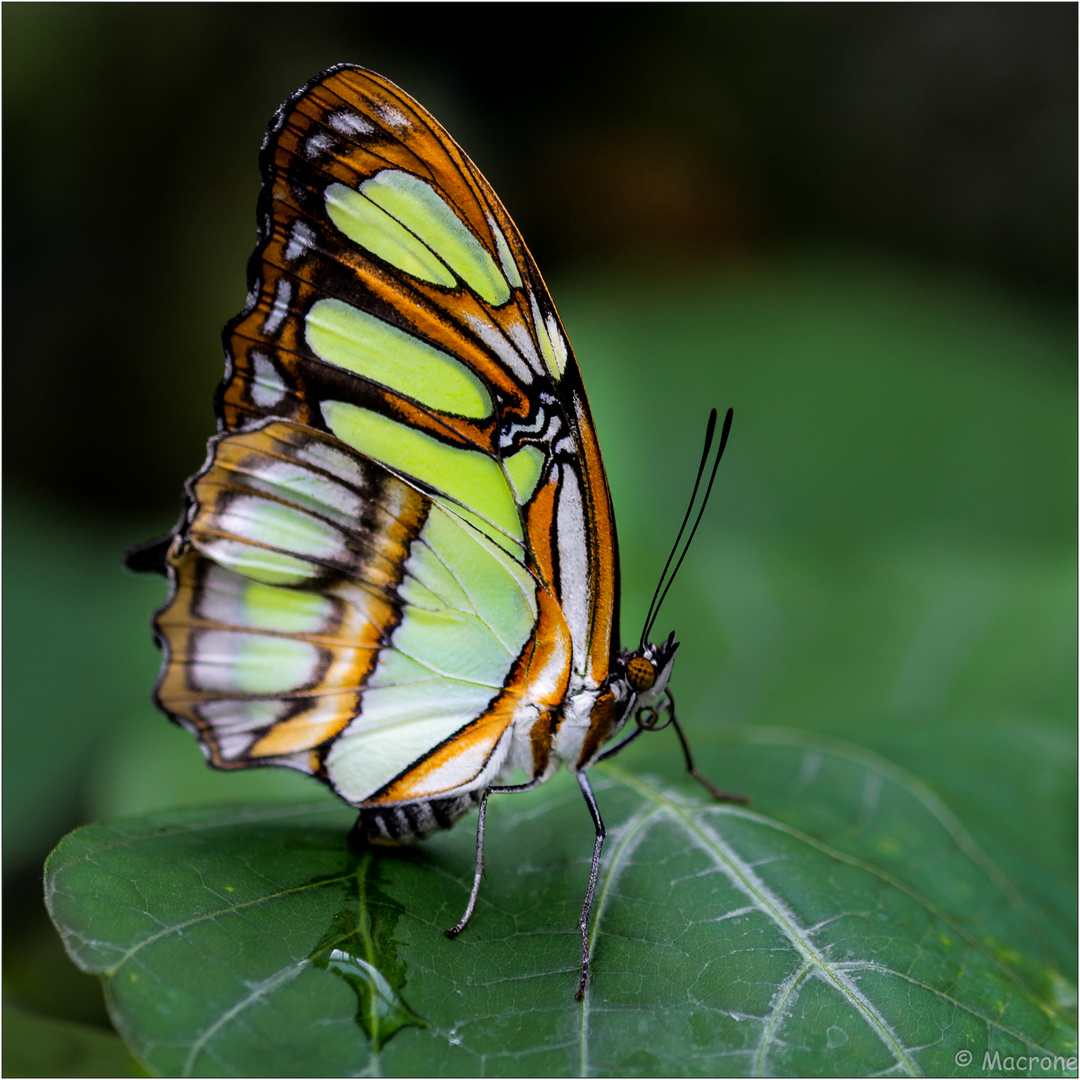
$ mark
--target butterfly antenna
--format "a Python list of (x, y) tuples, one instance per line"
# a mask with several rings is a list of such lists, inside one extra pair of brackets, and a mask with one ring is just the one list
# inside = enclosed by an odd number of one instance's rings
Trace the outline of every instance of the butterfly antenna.
[(706, 466), (715, 431), (717, 412), (715, 407), (711, 412), (707, 428), (704, 447), (693, 489), (682, 523), (660, 578), (646, 617), (641, 639), (643, 646), (651, 632), (659, 611), (688, 551), (708, 503), (718, 467), (727, 443), (733, 417), (733, 409), (729, 408), (726, 414), (722, 429), (718, 448), (704, 495), (696, 519), (674, 568), (664, 585), (665, 577), (678, 549), (684, 531), (691, 514)]
[(703, 451), (692, 493), (678, 533), (660, 576), (644, 621), (641, 644), (645, 644), (646, 636), (654, 619), (654, 611), (668, 570), (679, 546), (680, 541), (690, 516), (705, 467), (715, 430), (717, 415), (717, 411), (713, 407), (708, 421)]

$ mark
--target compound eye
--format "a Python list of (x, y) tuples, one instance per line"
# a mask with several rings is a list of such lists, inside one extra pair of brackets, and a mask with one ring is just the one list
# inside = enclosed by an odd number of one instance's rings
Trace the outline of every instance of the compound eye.
[(635, 693), (641, 693), (650, 689), (655, 684), (657, 673), (654, 664), (644, 656), (635, 656), (627, 663), (626, 674), (627, 682)]

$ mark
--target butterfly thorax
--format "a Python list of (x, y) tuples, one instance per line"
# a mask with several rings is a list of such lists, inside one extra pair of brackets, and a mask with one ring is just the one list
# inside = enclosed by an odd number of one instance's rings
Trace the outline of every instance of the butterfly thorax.
[(644, 643), (635, 650), (623, 650), (617, 653), (608, 677), (601, 687), (593, 689), (585, 687), (568, 695), (563, 711), (563, 718), (553, 743), (553, 755), (572, 769), (585, 770), (606, 752), (623, 731), (628, 720), (645, 710), (652, 709), (662, 700), (673, 668), (674, 656), (679, 644), (670, 637), (660, 644)]

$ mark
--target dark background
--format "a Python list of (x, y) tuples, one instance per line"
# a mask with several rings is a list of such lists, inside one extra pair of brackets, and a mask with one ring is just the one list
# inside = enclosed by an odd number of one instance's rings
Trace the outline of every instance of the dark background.
[(317, 70), (343, 59), (363, 63), (403, 85), (448, 125), (499, 191), (548, 277), (579, 265), (733, 260), (812, 240), (863, 246), (987, 276), (1043, 301), (1071, 303), (1075, 293), (1076, 7), (1070, 4), (847, 4), (287, 5), (24, 5), (5, 8), (5, 391), (5, 468), (9, 482), (107, 514), (161, 509), (191, 469), (209, 425), (206, 388), (221, 366), (210, 326), (223, 322), (243, 303), (242, 267), (253, 236), (256, 149), (273, 107)]
[(168, 727), (146, 700), (157, 664), (146, 623), (164, 588), (120, 570), (124, 547), (170, 527), (212, 427), (211, 394), (222, 368), (219, 327), (242, 307), (258, 185), (256, 152), (273, 108), (321, 68), (347, 59), (388, 75), (440, 117), (493, 183), (539, 261), (566, 322), (592, 399), (621, 524), (627, 620), (639, 619), (681, 511), (707, 406), (735, 404), (736, 426), (715, 504), (660, 621), (680, 628), (680, 702), (704, 742), (712, 724), (765, 723), (810, 727), (875, 747), (931, 784), (1009, 872), (1023, 876), (1050, 927), (1067, 942), (1075, 937), (1075, 591), (1076, 5), (1064, 4), (485, 4), (198, 5), (8, 4), (3, 7), (5, 635), (5, 995), (25, 1009), (103, 1023), (97, 984), (79, 982), (40, 912), (40, 863), (62, 834), (84, 820), (200, 799), (266, 796), (265, 778), (208, 775), (189, 737)]

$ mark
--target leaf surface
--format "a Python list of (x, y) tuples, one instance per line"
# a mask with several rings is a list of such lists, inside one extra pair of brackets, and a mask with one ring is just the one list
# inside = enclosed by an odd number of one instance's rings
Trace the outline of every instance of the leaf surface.
[(1076, 1050), (1049, 952), (1019, 894), (927, 788), (871, 754), (798, 733), (753, 731), (705, 759), (716, 781), (754, 793), (751, 808), (708, 803), (688, 781), (603, 766), (591, 775), (609, 829), (592, 928), (594, 978), (584, 1002), (573, 1000), (579, 957), (576, 920), (587, 877), (592, 833), (575, 784), (564, 774), (537, 792), (491, 801), (487, 872), (474, 921), (456, 942), (441, 934), (461, 913), (473, 870), (473, 836), (466, 825), (403, 852), (353, 853), (345, 843), (351, 812), (325, 805), (213, 808), (158, 814), (78, 830), (63, 841), (46, 866), (49, 908), (76, 963), (102, 976), (117, 1028), (148, 1068), (170, 1075), (473, 1075), (956, 1074), (955, 1054), (969, 1049), (977, 1075), (984, 1052), (1066, 1058)]

